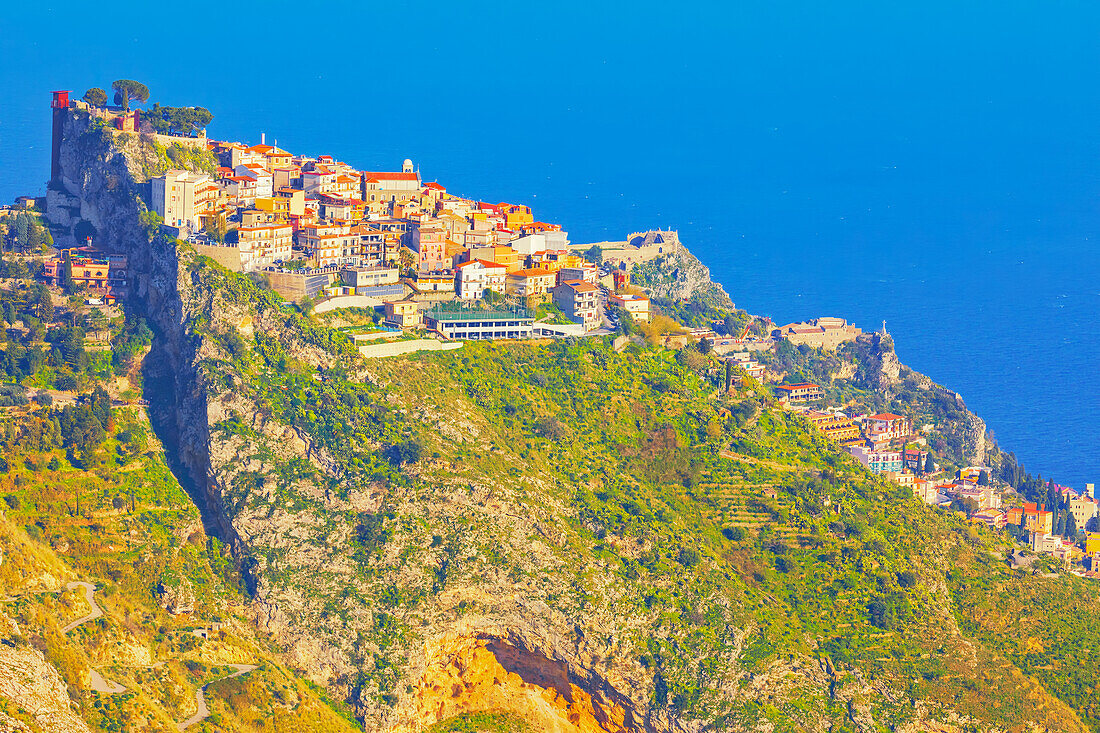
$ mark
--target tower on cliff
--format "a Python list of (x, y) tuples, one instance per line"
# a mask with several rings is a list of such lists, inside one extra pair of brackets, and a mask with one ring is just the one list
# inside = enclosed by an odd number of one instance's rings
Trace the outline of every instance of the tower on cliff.
[(52, 92), (53, 97), (51, 102), (52, 114), (52, 137), (51, 182), (57, 181), (60, 177), (60, 154), (63, 132), (65, 113), (69, 106), (69, 90)]

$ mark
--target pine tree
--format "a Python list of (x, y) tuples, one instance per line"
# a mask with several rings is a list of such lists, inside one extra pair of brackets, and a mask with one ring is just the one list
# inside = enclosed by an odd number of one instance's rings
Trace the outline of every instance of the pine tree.
[(1072, 512), (1066, 512), (1066, 515), (1064, 527), (1064, 532), (1063, 536), (1070, 538), (1075, 538), (1077, 534), (1076, 520)]
[(924, 468), (924, 473), (928, 474), (932, 474), (935, 470), (935, 466), (932, 454), (931, 452), (927, 452)]

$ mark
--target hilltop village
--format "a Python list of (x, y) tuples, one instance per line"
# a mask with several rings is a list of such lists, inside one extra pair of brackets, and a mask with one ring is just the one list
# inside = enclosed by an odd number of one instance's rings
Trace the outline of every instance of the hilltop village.
[[(687, 323), (674, 302), (654, 296), (647, 271), (683, 250), (676, 231), (635, 231), (620, 242), (574, 244), (560, 225), (538, 221), (528, 205), (486, 202), (452, 193), (441, 182), (425, 181), (412, 159), (391, 170), (361, 170), (331, 155), (308, 156), (287, 151), (262, 136), (257, 144), (208, 139), (200, 129), (188, 134), (150, 130), (139, 112), (69, 99), (67, 92), (54, 92), (53, 110), (82, 109), (111, 134), (145, 134), (186, 165), (150, 176), (145, 203), (157, 227), (230, 270), (250, 275), (289, 301), (319, 313), (355, 308), (370, 314), (371, 327), (353, 334), (361, 353), (369, 358), (460, 347), (463, 340), (613, 337), (617, 348), (640, 335), (668, 347), (718, 355), (725, 363), (727, 391), (735, 374), (740, 385), (767, 386), (783, 409), (799, 414), (871, 472), (908, 487), (925, 503), (965, 514), (969, 521), (1010, 532), (1037, 553), (1053, 555), (1080, 574), (1095, 575), (1100, 555), (1100, 512), (1092, 483), (1083, 492), (1049, 482), (1047, 503), (1027, 503), (987, 465), (959, 466), (946, 473), (927, 444), (930, 425), (915, 425), (910, 417), (888, 412), (864, 413), (830, 402), (822, 385), (788, 381), (770, 357), (782, 344), (824, 355), (867, 335), (841, 318), (826, 317), (779, 326), (728, 307)], [(0, 211), (10, 249), (26, 252), (26, 269), (58, 296), (77, 293), (91, 309), (108, 309), (126, 299), (132, 285), (126, 256), (117, 253), (90, 228), (64, 232), (66, 202), (51, 188), (44, 199), (24, 197)], [(10, 246), (21, 237), (32, 246)]]

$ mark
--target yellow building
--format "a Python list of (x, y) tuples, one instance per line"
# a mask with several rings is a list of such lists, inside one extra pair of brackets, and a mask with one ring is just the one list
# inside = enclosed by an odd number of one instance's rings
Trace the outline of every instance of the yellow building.
[(387, 302), (384, 304), (385, 312), (385, 324), (392, 327), (405, 328), (414, 328), (420, 325), (422, 320), (418, 302), (408, 300)]
[(1100, 551), (1100, 533), (1088, 533), (1085, 542), (1085, 554), (1092, 555)]
[(512, 211), (505, 214), (505, 224), (506, 228), (515, 231), (520, 230), (523, 226), (533, 224), (533, 215), (528, 211)]
[(506, 291), (519, 297), (546, 296), (557, 283), (556, 273), (533, 269), (510, 272), (506, 278)]
[(505, 266), (509, 273), (523, 269), (523, 264), (520, 260), (519, 253), (506, 244), (484, 247), (470, 247), (469, 256), (470, 261), (478, 259)]
[(851, 419), (845, 416), (832, 413), (824, 413), (811, 410), (806, 413), (807, 419), (829, 438), (834, 441), (841, 442), (860, 438), (860, 429)]

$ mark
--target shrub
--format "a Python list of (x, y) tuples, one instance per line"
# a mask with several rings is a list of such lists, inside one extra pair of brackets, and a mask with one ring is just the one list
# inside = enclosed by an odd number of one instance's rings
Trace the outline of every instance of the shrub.
[(686, 567), (690, 568), (695, 566), (700, 562), (701, 556), (698, 550), (692, 547), (684, 547), (679, 550), (677, 557), (677, 561)]
[(63, 373), (54, 380), (54, 385), (56, 389), (63, 391), (75, 391), (80, 386), (74, 375), (67, 373)]
[(745, 535), (744, 529), (741, 527), (727, 527), (722, 530), (722, 534), (730, 541), (740, 542), (744, 539)]
[(390, 446), (385, 452), (387, 460), (397, 466), (419, 462), (423, 451), (422, 445), (418, 442), (414, 440), (409, 440)]

